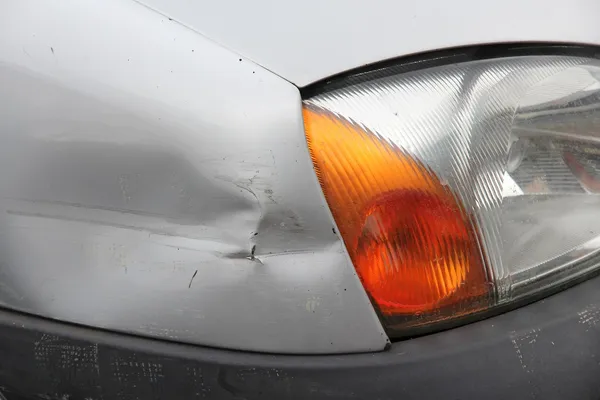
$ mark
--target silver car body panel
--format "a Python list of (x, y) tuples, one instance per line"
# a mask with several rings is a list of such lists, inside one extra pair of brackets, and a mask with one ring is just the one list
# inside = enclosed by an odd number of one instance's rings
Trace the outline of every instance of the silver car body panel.
[(437, 0), (404, 1), (396, 0), (306, 0), (299, 2), (271, 0), (221, 0), (217, 1), (197, 0), (140, 0), (145, 4), (186, 25), (217, 42), (250, 59), (299, 86), (303, 86), (332, 75), (368, 64), (396, 57), (451, 47), (504, 42), (546, 42), (600, 44), (600, 0), (488, 0), (484, 1), (466, 0), (441, 1)]
[[(117, 0), (42, 2), (22, 0), (0, 3), (0, 222), (0, 304), (9, 308), (64, 321), (197, 344), (264, 352), (293, 353), (341, 353), (382, 350), (388, 340), (345, 252), (315, 176), (303, 133), (300, 93), (295, 86), (245, 58), (238, 56), (191, 30), (135, 2)], [(209, 3), (220, 10), (221, 3)]]

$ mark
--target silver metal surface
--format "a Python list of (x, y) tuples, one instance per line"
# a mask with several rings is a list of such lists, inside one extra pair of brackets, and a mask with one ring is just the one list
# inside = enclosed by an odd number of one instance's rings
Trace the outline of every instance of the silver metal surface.
[(65, 321), (204, 345), (267, 352), (294, 353), (344, 353), (384, 349), (387, 339), (338, 237), (309, 159), (301, 117), (301, 101), (296, 87), (246, 59), (229, 52), (179, 24), (134, 2), (113, 0), (91, 1), (66, 0), (59, 2), (18, 1), (0, 3), (0, 298), (2, 306)]
[(363, 0), (306, 0), (299, 2), (264, 0), (139, 0), (145, 4), (184, 24), (300, 86), (306, 85), (338, 73), (387, 59), (452, 47), (493, 43), (551, 42), (600, 45), (600, 26), (597, 19), (600, 14), (600, 2), (596, 0), (488, 0), (484, 1), (462, 0), (445, 1), (437, 0), (404, 1), (392, 0), (372, 0), (367, 3)]

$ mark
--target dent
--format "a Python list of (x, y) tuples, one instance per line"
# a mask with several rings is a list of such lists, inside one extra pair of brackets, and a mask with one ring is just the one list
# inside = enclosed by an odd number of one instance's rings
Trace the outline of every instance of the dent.
[[(11, 308), (86, 325), (153, 335), (167, 335), (170, 339), (245, 350), (285, 352), (346, 352), (384, 347), (382, 328), (349, 263), (340, 240), (332, 231), (332, 220), (313, 172), (303, 133), (298, 88), (228, 51), (134, 3), (115, 2), (96, 8), (93, 14), (73, 0), (68, 9), (51, 7), (15, 9), (21, 24), (2, 26), (11, 40), (1, 42), (0, 87), (12, 97), (0, 107), (0, 130), (4, 136), (0, 152), (0, 244), (2, 251), (2, 277), (14, 293), (0, 289), (0, 300)], [(78, 32), (75, 42), (69, 34), (73, 17), (89, 28)], [(307, 313), (306, 302), (312, 296), (319, 297), (319, 306)], [(110, 16), (111, 26), (99, 23), (98, 15)], [(252, 329), (252, 334), (239, 336), (240, 329)], [(63, 21), (65, 29), (55, 30), (56, 21)], [(140, 29), (130, 30), (132, 16)], [(38, 19), (44, 13), (54, 18)]]

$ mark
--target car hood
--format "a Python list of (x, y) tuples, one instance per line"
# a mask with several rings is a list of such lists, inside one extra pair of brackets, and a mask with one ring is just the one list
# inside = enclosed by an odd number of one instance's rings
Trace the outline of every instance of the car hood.
[(580, 0), (569, 2), (562, 0), (498, 0), (484, 1), (462, 0), (447, 1), (433, 0), (408, 1), (404, 0), (308, 0), (301, 1), (271, 0), (221, 0), (217, 1), (185, 0), (141, 0), (144, 4), (170, 18), (187, 26), (299, 86), (304, 86), (332, 75), (378, 61), (426, 51), (458, 46), (505, 42), (552, 42), (600, 44), (600, 26), (598, 22), (600, 3), (596, 0)]

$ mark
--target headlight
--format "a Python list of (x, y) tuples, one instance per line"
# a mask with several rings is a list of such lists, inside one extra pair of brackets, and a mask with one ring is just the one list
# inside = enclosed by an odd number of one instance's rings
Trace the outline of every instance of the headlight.
[(399, 74), (387, 74), (308, 98), (304, 103), (305, 130), (315, 169), (330, 208), (358, 274), (389, 331), (399, 335), (411, 335), (415, 330), (532, 297), (579, 277), (597, 267), (600, 238), (600, 62), (586, 58), (555, 56), (532, 56), (470, 62)]

